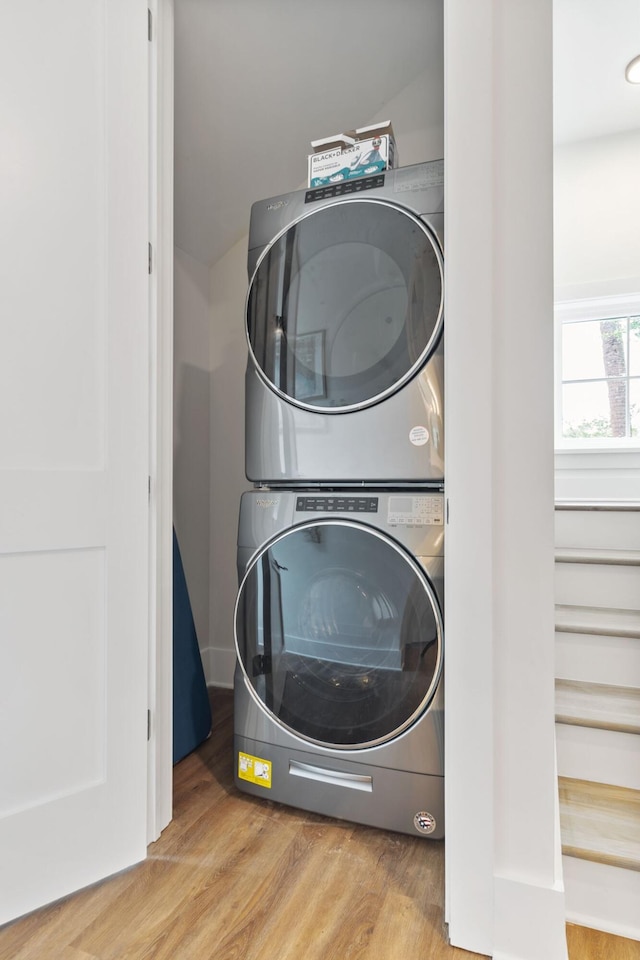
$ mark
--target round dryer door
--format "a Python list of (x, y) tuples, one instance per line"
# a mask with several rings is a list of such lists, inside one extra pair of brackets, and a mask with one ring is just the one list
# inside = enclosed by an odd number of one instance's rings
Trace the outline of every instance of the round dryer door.
[(358, 522), (321, 520), (299, 525), (278, 536), (252, 558), (240, 589), (236, 606), (236, 644), (240, 663), (255, 698), (282, 727), (311, 742), (346, 749), (378, 745), (398, 735), (419, 717), (434, 695), (442, 664), (442, 619), (436, 594), (424, 571), (402, 547), (372, 528)]
[(421, 368), (438, 344), (443, 322), (443, 263), (438, 241), (427, 226), (410, 212), (388, 202), (369, 200), (345, 200), (319, 209), (289, 226), (263, 253), (250, 284), (247, 302), (247, 327), (250, 350), (259, 371), (271, 388), (293, 403), (308, 410), (339, 413), (359, 409), (378, 402), (401, 387)]

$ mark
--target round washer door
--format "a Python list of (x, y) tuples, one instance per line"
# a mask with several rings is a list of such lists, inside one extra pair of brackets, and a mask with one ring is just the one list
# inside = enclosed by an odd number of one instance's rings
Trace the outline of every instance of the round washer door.
[(346, 749), (376, 745), (396, 737), (419, 717), (434, 695), (442, 664), (442, 618), (434, 589), (418, 563), (397, 543), (364, 523), (325, 519), (301, 524), (276, 537), (252, 558), (242, 583), (236, 605), (235, 627), (238, 658), (255, 699), (278, 723), (296, 735), (317, 744)]
[(368, 407), (399, 389), (422, 367), (437, 345), (443, 324), (443, 262), (437, 240), (428, 227), (409, 211), (382, 200), (344, 200), (314, 211), (289, 226), (262, 254), (250, 283), (247, 301), (247, 331), (251, 355), (264, 381), (280, 395), (296, 405), (312, 411), (340, 413)]

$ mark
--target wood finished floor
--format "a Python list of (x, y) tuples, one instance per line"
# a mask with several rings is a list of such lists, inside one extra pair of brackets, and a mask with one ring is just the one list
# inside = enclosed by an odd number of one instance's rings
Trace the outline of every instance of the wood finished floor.
[[(146, 862), (0, 929), (0, 960), (300, 960), (476, 960), (480, 956), (446, 945), (443, 925), (444, 845), (323, 818), (240, 794), (234, 787), (232, 764), (232, 699), (228, 691), (212, 691), (215, 735), (174, 768), (174, 819), (150, 850)], [(640, 944), (569, 926), (570, 960), (640, 960)]]

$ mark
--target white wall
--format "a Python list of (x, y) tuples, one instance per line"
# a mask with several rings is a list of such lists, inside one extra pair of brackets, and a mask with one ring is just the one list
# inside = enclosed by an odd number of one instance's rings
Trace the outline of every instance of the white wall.
[(554, 247), (555, 285), (560, 299), (566, 289), (586, 284), (594, 291), (592, 295), (598, 296), (606, 284), (615, 284), (615, 289), (607, 288), (606, 293), (626, 293), (629, 280), (636, 282), (640, 279), (640, 191), (638, 187), (638, 172), (640, 168), (640, 129), (632, 132), (559, 146), (554, 150)]
[(207, 645), (209, 634), (209, 596), (210, 564), (209, 560), (210, 486), (209, 450), (210, 446), (210, 369), (209, 360), (211, 316), (209, 294), (210, 268), (176, 247), (174, 263), (174, 521), (184, 567), (200, 647)]
[[(391, 120), (396, 134), (399, 160), (401, 167), (428, 160), (442, 158), (444, 149), (443, 85), (429, 82), (428, 72), (432, 79), (435, 65), (432, 64), (430, 70), (426, 70), (396, 96), (382, 107), (368, 122), (379, 120)], [(432, 122), (427, 126), (426, 117), (432, 118), (439, 117), (439, 123)]]
[[(234, 661), (233, 616), (237, 584), (235, 560), (237, 531), (237, 513), (241, 491), (251, 488), (244, 475), (244, 377), (247, 354), (244, 311), (248, 279), (246, 270), (247, 240), (245, 235), (211, 270), (210, 317), (211, 433), (210, 633), (208, 643), (200, 639), (207, 679), (210, 684), (232, 686)], [(443, 125), (426, 126), (427, 106), (432, 101), (442, 104), (443, 90), (428, 83), (426, 71), (372, 117), (363, 119), (362, 124), (379, 119), (391, 119), (396, 134), (399, 157), (402, 166), (443, 157)], [(300, 151), (306, 154), (308, 144), (301, 144)], [(293, 190), (305, 184), (295, 184)]]
[(244, 378), (247, 354), (244, 320), (244, 310), (247, 285), (247, 237), (243, 237), (210, 271), (210, 366), (211, 370), (210, 415), (210, 492), (211, 500), (210, 523), (210, 631), (208, 649), (202, 653), (208, 683), (220, 686), (232, 686), (235, 658), (234, 649), (233, 616), (237, 589), (236, 554), (238, 511), (241, 492), (251, 487), (244, 474)]
[[(636, 131), (558, 146), (554, 152), (554, 247), (555, 297), (558, 302), (593, 298), (623, 296), (637, 300), (640, 293), (640, 192), (637, 185), (640, 166), (640, 128)], [(573, 448), (556, 452), (556, 497), (567, 500), (598, 500), (637, 499), (640, 486), (640, 455), (638, 451), (605, 448), (588, 451), (573, 444)]]

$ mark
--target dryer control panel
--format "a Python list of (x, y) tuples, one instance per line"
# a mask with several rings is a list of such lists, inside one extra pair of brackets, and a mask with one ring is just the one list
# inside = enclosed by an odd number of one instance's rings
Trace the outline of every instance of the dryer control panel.
[(364, 177), (348, 181), (340, 182), (312, 189), (306, 191), (304, 200), (305, 204), (315, 201), (357, 193), (384, 186), (385, 180), (385, 174), (379, 174), (371, 177)]
[(334, 512), (357, 513), (378, 513), (379, 497), (335, 496), (298, 496), (296, 500), (296, 511), (305, 512)]

